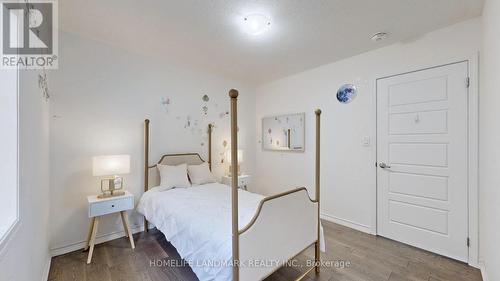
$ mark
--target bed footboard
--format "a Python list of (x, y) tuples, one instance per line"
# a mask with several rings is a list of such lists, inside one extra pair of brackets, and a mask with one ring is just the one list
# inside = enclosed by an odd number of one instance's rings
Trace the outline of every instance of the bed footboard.
[(287, 192), (265, 198), (260, 204), (255, 216), (247, 226), (239, 231), (240, 262), (239, 273), (240, 280), (245, 281), (261, 280), (271, 274), (307, 247), (317, 242), (318, 238), (318, 202), (310, 199), (306, 188), (298, 188)]
[[(313, 266), (300, 276), (297, 280), (303, 279), (306, 275), (314, 270), (316, 274), (320, 272), (320, 254), (319, 249), (320, 229), (319, 225), (320, 217), (320, 120), (321, 110), (315, 110), (316, 119), (315, 184), (315, 200), (311, 200), (305, 187), (300, 188), (266, 198), (261, 202), (255, 216), (247, 226), (240, 230), (238, 220), (238, 181), (236, 176), (231, 178), (231, 202), (232, 210), (231, 214), (232, 254), (232, 281), (249, 281), (262, 280), (280, 267), (286, 262), (313, 244), (315, 245), (315, 257)], [(232, 89), (228, 92), (231, 100), (231, 155), (232, 163), (238, 163), (238, 133), (237, 110), (237, 99), (239, 94), (237, 90)], [(232, 164), (231, 172), (234, 176), (238, 173), (236, 164)]]

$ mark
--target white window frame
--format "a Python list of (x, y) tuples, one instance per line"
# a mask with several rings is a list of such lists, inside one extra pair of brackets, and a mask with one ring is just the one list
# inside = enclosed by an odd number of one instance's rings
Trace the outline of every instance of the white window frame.
[(16, 131), (17, 138), (16, 139), (16, 150), (17, 154), (16, 159), (16, 182), (15, 186), (16, 190), (16, 215), (15, 219), (11, 224), (5, 233), (0, 234), (0, 257), (2, 256), (3, 252), (6, 247), (8, 243), (15, 234), (20, 225), (20, 202), (19, 198), (20, 193), (19, 176), (19, 164), (20, 160), (19, 155), (19, 110), (19, 68), (16, 71)]
[[(2, 258), (8, 247), (9, 242), (10, 242), (17, 232), (21, 225), (20, 214), (20, 180), (19, 173), (20, 155), (19, 150), (20, 136), (19, 132), (20, 114), (19, 100), (20, 70), (18, 66), (16, 70), (16, 137), (16, 180), (15, 189), (16, 187), (15, 219), (4, 233), (0, 233), (0, 258)], [(4, 10), (0, 9), (0, 19), (3, 23), (3, 11)]]

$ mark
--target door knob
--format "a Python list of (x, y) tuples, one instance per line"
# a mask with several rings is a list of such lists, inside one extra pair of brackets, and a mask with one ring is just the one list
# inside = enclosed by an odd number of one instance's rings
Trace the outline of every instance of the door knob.
[(379, 167), (384, 169), (389, 168), (390, 168), (392, 167), (383, 162), (382, 161), (379, 165)]

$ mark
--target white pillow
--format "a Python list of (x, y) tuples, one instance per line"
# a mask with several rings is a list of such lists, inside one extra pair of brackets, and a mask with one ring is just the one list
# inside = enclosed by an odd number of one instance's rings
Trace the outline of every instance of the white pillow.
[(188, 169), (189, 178), (190, 178), (192, 184), (199, 185), (208, 183), (212, 183), (216, 182), (216, 180), (209, 168), (209, 164), (205, 162), (199, 165), (188, 165), (187, 169)]
[(159, 164), (157, 165), (160, 175), (160, 191), (163, 191), (171, 189), (175, 187), (190, 187), (191, 185), (188, 178), (187, 173), (187, 164), (182, 164), (177, 166), (163, 165)]

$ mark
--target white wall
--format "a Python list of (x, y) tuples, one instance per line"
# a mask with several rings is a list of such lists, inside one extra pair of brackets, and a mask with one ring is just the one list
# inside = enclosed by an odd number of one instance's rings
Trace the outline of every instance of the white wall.
[[(457, 61), (478, 53), (480, 46), (480, 27), (481, 21), (477, 18), (436, 31), (410, 42), (405, 42), (376, 50), (269, 83), (257, 88), (256, 97), (256, 116), (258, 120), (265, 116), (276, 114), (299, 112), (306, 112), (306, 153), (285, 153), (262, 151), (258, 143), (256, 163), (265, 163), (265, 165), (257, 165), (257, 187), (259, 192), (270, 194), (286, 190), (297, 185), (308, 187), (310, 192), (314, 195), (314, 108), (323, 109), (322, 120), (322, 153), (321, 170), (322, 212), (327, 218), (367, 232), (374, 232), (376, 225), (376, 186), (374, 165), (376, 160), (375, 140), (375, 79), (386, 76)], [(344, 83), (355, 83), (359, 88), (358, 98), (349, 104), (340, 104), (335, 97), (337, 89)], [(364, 136), (371, 138), (370, 146), (366, 147), (362, 145)], [(257, 124), (257, 139), (261, 136), (260, 120)]]
[(9, 237), (6, 246), (0, 251), (0, 280), (6, 280), (27, 281), (46, 280), (50, 263), (49, 246), (49, 174), (48, 168), (49, 150), (49, 104), (44, 100), (38, 87), (37, 73), (33, 71), (21, 71), (19, 79), (19, 162), (19, 222), (13, 233)]
[(500, 1), (494, 0), (488, 0), (485, 5), (483, 15), (483, 46), (481, 60), (481, 79), (480, 106), (480, 155), (479, 159), (480, 195), (480, 258), (490, 281), (500, 280), (500, 240), (500, 229), (498, 217), (500, 213), (500, 130), (499, 116), (500, 104), (500, 24)]
[[(219, 115), (229, 109), (228, 89), (235, 88), (240, 91), (239, 106), (240, 148), (244, 150), (243, 170), (253, 174), (255, 145), (246, 141), (255, 139), (255, 101), (254, 90), (244, 84), (170, 65), (152, 58), (147, 58), (64, 32), (60, 36), (60, 57), (59, 70), (51, 73), (50, 80), (52, 96), (51, 105), (51, 129), (50, 134), (51, 156), (51, 247), (54, 255), (81, 248), (86, 237), (89, 223), (86, 196), (99, 193), (99, 180), (91, 175), (92, 156), (112, 154), (131, 154), (131, 173), (123, 178), (128, 190), (135, 194), (137, 204), (143, 189), (143, 122), (145, 118), (151, 119), (151, 164), (157, 162), (162, 153), (189, 152), (200, 152), (206, 160), (207, 150), (206, 128), (209, 122), (215, 122), (213, 152), (216, 175), (221, 176), (228, 167), (219, 163), (223, 139), (229, 140), (229, 117)], [(102, 241), (122, 235), (122, 225), (118, 216), (107, 216), (99, 226), (98, 238)], [(137, 230), (142, 224), (142, 217), (134, 212), (131, 218), (132, 226)], [(202, 107), (207, 104), (201, 100), (204, 93), (209, 96), (208, 111), (205, 117)], [(162, 98), (170, 98), (171, 102), (167, 110), (162, 104)], [(191, 117), (191, 127), (185, 128), (187, 115)]]

